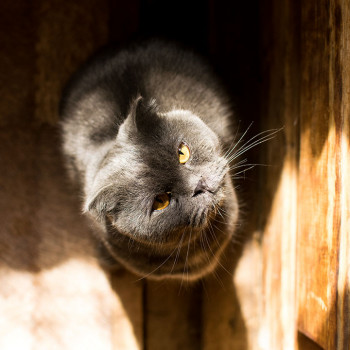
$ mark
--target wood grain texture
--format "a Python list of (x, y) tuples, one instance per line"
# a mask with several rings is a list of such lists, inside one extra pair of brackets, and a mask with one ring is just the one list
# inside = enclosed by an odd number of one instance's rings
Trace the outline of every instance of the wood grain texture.
[(342, 98), (342, 102), (340, 106), (340, 153), (339, 171), (340, 169), (340, 213), (341, 219), (340, 226), (339, 249), (339, 266), (337, 290), (338, 288), (337, 309), (337, 349), (350, 349), (350, 240), (349, 236), (350, 222), (350, 183), (348, 174), (350, 173), (350, 73), (350, 5), (348, 1), (339, 1), (336, 9), (338, 18), (336, 23), (339, 31), (339, 57), (341, 82)]
[(37, 27), (37, 36), (35, 46), (36, 59), (35, 92), (35, 118), (39, 121), (49, 123), (54, 126), (57, 122), (57, 113), (61, 90), (69, 77), (84, 60), (98, 48), (107, 43), (109, 31), (108, 25), (109, 13), (109, 2), (93, 0), (68, 2), (57, 0), (48, 2), (36, 0), (33, 4), (33, 11)]
[(0, 57), (0, 81), (1, 79), (0, 89), (2, 100), (0, 104), (0, 126), (3, 127), (13, 125), (18, 125), (26, 123), (32, 119), (32, 112), (34, 105), (34, 91), (32, 87), (35, 71), (35, 52), (33, 49), (36, 39), (36, 27), (33, 25), (34, 17), (31, 4), (23, 1), (14, 2), (9, 0), (5, 0), (1, 2), (0, 21), (0, 48), (1, 52)]
[[(277, 157), (283, 157), (280, 173), (269, 170), (267, 176), (268, 192), (273, 199), (263, 237), (265, 295), (265, 320), (262, 333), (267, 336), (266, 349), (308, 349), (311, 345), (325, 349), (349, 349), (349, 343), (349, 187), (348, 175), (349, 159), (349, 2), (329, 1), (294, 2), (290, 1), (280, 2), (271, 1), (262, 18), (273, 18), (266, 28), (264, 46), (266, 54), (267, 79), (267, 96), (263, 93), (262, 118), (273, 126), (278, 121), (284, 123), (284, 150), (270, 147), (268, 158), (270, 162)], [(295, 338), (297, 329), (305, 335)]]
[(186, 282), (162, 282), (148, 281), (146, 287), (144, 328), (145, 330), (145, 348), (155, 350), (167, 349), (171, 350), (180, 349), (185, 349), (192, 350), (201, 349), (201, 322), (202, 318), (201, 305), (201, 285), (186, 285)]
[[(222, 349), (263, 350), (350, 349), (350, 101), (350, 4), (348, 0), (281, 0), (258, 0), (240, 5), (222, 0), (209, 2), (198, 11), (199, 1), (187, 8), (186, 20), (177, 27), (183, 8), (177, 5), (170, 14), (159, 0), (134, 0), (126, 4), (93, 0), (73, 2), (36, 0), (32, 2), (3, 0), (0, 5), (0, 60), (0, 145), (1, 172), (0, 177), (0, 349), (6, 349), (162, 349)], [(137, 277), (121, 269), (110, 274), (99, 266), (91, 226), (81, 217), (78, 197), (66, 181), (59, 149), (57, 106), (61, 89), (68, 77), (91, 52), (111, 39), (121, 44), (138, 32), (159, 35), (163, 33), (210, 52), (231, 89), (238, 96), (237, 111), (241, 118), (260, 119), (259, 129), (282, 128), (274, 140), (260, 147), (261, 163), (270, 165), (261, 168), (251, 192), (256, 195), (245, 233), (255, 235), (244, 247), (240, 263), (236, 266), (240, 251), (227, 251), (226, 269), (196, 285), (180, 287), (178, 283), (138, 281)], [(254, 105), (258, 95), (257, 79), (260, 83), (260, 106)], [(196, 14), (199, 25), (190, 33)], [(258, 39), (258, 25), (262, 34)]]
[(272, 128), (284, 128), (277, 135), (275, 139), (270, 141), (261, 151), (263, 164), (268, 164), (268, 167), (261, 169), (260, 198), (261, 207), (260, 216), (263, 234), (262, 239), (263, 261), (263, 312), (259, 343), (260, 349), (295, 349), (296, 337), (296, 301), (295, 296), (297, 213), (298, 156), (299, 90), (299, 40), (298, 2), (286, 1), (271, 1), (264, 9), (262, 16), (265, 30), (263, 40), (263, 81), (267, 86), (262, 90), (261, 100), (262, 107), (260, 129), (264, 130)]
[(301, 106), (301, 133), (299, 179), (299, 198), (298, 275), (299, 305), (299, 329), (323, 347), (331, 349), (335, 347), (335, 339), (336, 315), (335, 311), (336, 299), (338, 232), (338, 214), (339, 202), (337, 196), (338, 190), (335, 181), (339, 181), (336, 168), (337, 160), (334, 148), (337, 135), (334, 124), (333, 111), (330, 105), (333, 101), (331, 94), (329, 81), (330, 63), (330, 34), (328, 30), (329, 12), (326, 2), (312, 2), (302, 8), (302, 79)]
[(302, 10), (303, 33), (302, 40), (302, 74), (303, 80), (301, 96), (301, 142), (299, 176), (299, 195), (300, 201), (299, 212), (298, 261), (299, 314), (298, 321), (299, 329), (325, 349), (347, 349), (348, 339), (344, 338), (344, 331), (348, 333), (348, 322), (346, 317), (348, 285), (344, 273), (347, 268), (344, 257), (348, 252), (348, 244), (344, 234), (344, 225), (348, 220), (347, 183), (344, 179), (343, 172), (348, 165), (348, 114), (342, 114), (348, 107), (348, 99), (344, 99), (344, 85), (348, 84), (348, 75), (343, 74), (347, 71), (348, 61), (344, 60), (344, 36), (348, 35), (348, 27), (343, 25), (343, 13), (348, 12), (349, 4), (336, 1), (306, 3)]
[[(232, 349), (243, 350), (247, 349), (248, 345), (246, 321), (242, 312), (236, 290), (237, 286), (233, 281), (234, 267), (237, 262), (237, 258), (240, 254), (236, 249), (226, 249), (225, 255), (226, 259), (222, 259), (221, 263), (223, 267), (219, 267), (215, 275), (209, 277), (203, 282), (202, 319), (202, 350), (227, 350)], [(242, 282), (237, 285), (243, 289)], [(251, 275), (251, 271), (245, 270), (245, 272)]]
[(3, 98), (0, 104), (1, 111), (0, 150), (1, 167), (0, 182), (0, 349), (10, 349), (138, 349), (143, 347), (143, 313), (142, 284), (134, 283), (135, 277), (127, 273), (114, 274), (113, 279), (98, 265), (95, 240), (89, 223), (82, 217), (78, 194), (68, 183), (61, 158), (57, 110), (61, 87), (76, 68), (93, 50), (106, 42), (108, 35), (109, 1), (96, 2), (92, 1), (69, 4), (61, 1), (47, 2), (36, 0), (29, 3), (22, 1), (1, 1), (0, 41), (2, 53), (0, 59), (1, 90)]

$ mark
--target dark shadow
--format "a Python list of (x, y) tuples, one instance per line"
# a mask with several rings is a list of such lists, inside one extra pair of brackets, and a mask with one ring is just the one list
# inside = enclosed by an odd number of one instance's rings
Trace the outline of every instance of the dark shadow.
[(5, 264), (13, 268), (33, 272), (39, 272), (43, 269), (49, 269), (73, 257), (86, 257), (94, 253), (95, 242), (91, 234), (91, 230), (86, 220), (82, 217), (78, 192), (70, 185), (61, 159), (60, 146), (60, 140), (57, 128), (46, 125), (41, 126), (26, 124), (26, 125), (3, 131), (0, 136), (2, 145), (1, 156), (3, 167), (1, 186), (3, 199), (1, 211), (3, 216), (0, 247), (1, 255), (1, 264)]

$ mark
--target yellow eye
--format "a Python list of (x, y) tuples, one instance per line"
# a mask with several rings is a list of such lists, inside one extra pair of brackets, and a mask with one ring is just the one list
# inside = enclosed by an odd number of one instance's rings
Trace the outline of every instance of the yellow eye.
[(178, 149), (179, 162), (182, 164), (186, 163), (189, 160), (190, 156), (190, 151), (188, 147), (188, 146), (183, 143), (181, 143)]
[(163, 193), (156, 196), (152, 207), (154, 211), (155, 210), (160, 210), (164, 209), (169, 205), (170, 201), (170, 192), (166, 193)]

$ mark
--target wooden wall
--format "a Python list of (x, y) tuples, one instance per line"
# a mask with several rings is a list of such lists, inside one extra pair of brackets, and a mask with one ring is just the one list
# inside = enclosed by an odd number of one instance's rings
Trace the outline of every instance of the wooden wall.
[(348, 173), (350, 156), (349, 147), (349, 128), (350, 124), (349, 105), (350, 20), (349, 15), (350, 5), (349, 1), (270, 1), (267, 5), (263, 16), (266, 30), (264, 34), (263, 44), (266, 70), (265, 81), (268, 86), (266, 94), (262, 94), (262, 124), (266, 121), (272, 126), (284, 125), (284, 147), (271, 143), (266, 158), (268, 163), (278, 165), (276, 171), (268, 171), (262, 178), (271, 185), (263, 191), (263, 195), (272, 198), (272, 205), (263, 231), (265, 311), (264, 321), (267, 349), (350, 349), (349, 237), (350, 221), (349, 201), (350, 197)]
[[(125, 2), (78, 0), (73, 2), (36, 0), (32, 2), (3, 0), (0, 5), (0, 161), (0, 349), (7, 349), (226, 349), (278, 350), (291, 349), (350, 349), (350, 321), (349, 269), (350, 185), (347, 175), (350, 170), (349, 64), (350, 60), (350, 4), (344, 0), (317, 1), (257, 0), (244, 4), (226, 1), (178, 1), (172, 8), (157, 0), (136, 0)], [(253, 170), (241, 184), (239, 195), (245, 207), (239, 245), (228, 250), (225, 265), (230, 274), (222, 270), (218, 275), (191, 286), (165, 282), (159, 283), (142, 280), (123, 270), (108, 275), (99, 266), (90, 227), (81, 215), (78, 199), (66, 180), (59, 151), (57, 104), (62, 86), (79, 64), (97, 48), (111, 40), (122, 43), (138, 35), (159, 35), (183, 41), (209, 56), (234, 97), (242, 131), (255, 120), (251, 133), (284, 127), (275, 138), (249, 155), (250, 160), (268, 165)]]

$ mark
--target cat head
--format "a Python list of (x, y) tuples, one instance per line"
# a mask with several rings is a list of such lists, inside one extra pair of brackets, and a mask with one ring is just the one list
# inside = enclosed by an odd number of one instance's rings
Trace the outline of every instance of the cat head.
[[(146, 101), (138, 96), (132, 103), (129, 114), (120, 128), (113, 146), (102, 161), (100, 168), (86, 197), (85, 210), (110, 228), (108, 232), (116, 239), (121, 236), (145, 245), (151, 245), (165, 252), (167, 246), (171, 248), (188, 242), (190, 231), (192, 237), (204, 231), (219, 212), (230, 201), (235, 202), (235, 197), (228, 171), (228, 165), (223, 153), (223, 148), (218, 137), (200, 118), (189, 111), (177, 110), (161, 113), (154, 101)], [(237, 208), (235, 204), (231, 219), (237, 216)], [(230, 237), (230, 233), (226, 233), (225, 241)]]

